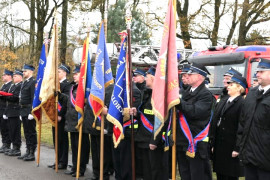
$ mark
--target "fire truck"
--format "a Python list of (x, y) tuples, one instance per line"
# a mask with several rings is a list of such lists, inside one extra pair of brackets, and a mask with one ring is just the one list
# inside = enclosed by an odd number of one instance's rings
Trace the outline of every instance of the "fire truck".
[(209, 78), (210, 79), (210, 83), (209, 87), (211, 91), (215, 94), (219, 94), (220, 91), (223, 87), (223, 76), (228, 69), (232, 67), (242, 73), (247, 80), (249, 88), (252, 84), (252, 77), (256, 72), (256, 68), (261, 57), (262, 58), (270, 58), (270, 46), (256, 45), (250, 46), (225, 46), (211, 47), (207, 50), (193, 53), (188, 59), (188, 62), (191, 63), (196, 62), (205, 65), (211, 74)]

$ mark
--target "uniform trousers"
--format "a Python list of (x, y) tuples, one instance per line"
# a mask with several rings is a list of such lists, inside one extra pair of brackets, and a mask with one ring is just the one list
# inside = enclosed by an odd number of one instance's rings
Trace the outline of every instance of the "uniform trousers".
[(26, 145), (28, 149), (29, 148), (36, 149), (37, 144), (37, 140), (36, 125), (36, 121), (35, 119), (29, 120), (27, 116), (24, 116), (23, 118), (22, 116), (23, 128), (26, 141)]
[(218, 173), (216, 174), (217, 176), (217, 180), (237, 180), (240, 178), (236, 177), (235, 177), (224, 175)]
[[(82, 133), (81, 151), (80, 168), (80, 173), (84, 173), (86, 169), (86, 166), (88, 162), (90, 150), (90, 147), (89, 134), (85, 133)], [(73, 163), (72, 171), (76, 171), (77, 165), (78, 148), (79, 142), (79, 133), (77, 132), (70, 132), (71, 145), (72, 153), (72, 165)]]
[[(58, 164), (62, 164), (66, 166), (68, 163), (68, 151), (69, 147), (68, 132), (67, 133), (64, 129), (65, 124), (65, 120), (63, 117), (62, 119), (59, 123), (58, 121)], [(55, 127), (52, 127), (53, 141), (55, 147)]]
[[(92, 164), (93, 172), (94, 176), (99, 177), (100, 171), (100, 136), (98, 135), (91, 135), (91, 144), (92, 160)], [(104, 180), (108, 180), (109, 178), (110, 165), (111, 155), (112, 157), (111, 143), (112, 138), (113, 137), (104, 135), (104, 152), (103, 171), (103, 178)]]
[(191, 157), (186, 156), (186, 151), (179, 150), (181, 149), (181, 147), (177, 147), (177, 160), (179, 168), (179, 172), (182, 180), (199, 180), (197, 179), (204, 180), (212, 180), (212, 175), (210, 163), (208, 158), (201, 158), (199, 154), (197, 153), (196, 153), (194, 158), (189, 158)]
[(19, 117), (8, 117), (8, 123), (9, 131), (9, 135), (11, 142), (13, 145), (14, 146), (21, 147), (21, 122)]
[(1, 117), (0, 116), (1, 129), (2, 143), (5, 144), (10, 145), (11, 143), (11, 141), (9, 135), (8, 119), (4, 119)]
[(245, 165), (245, 180), (269, 180), (270, 178), (270, 172), (268, 171), (267, 171), (260, 169), (257, 167), (251, 164), (247, 164), (249, 165)]
[(117, 148), (114, 148), (113, 151), (113, 157), (115, 172), (115, 178), (118, 180), (125, 180), (132, 179), (132, 166), (131, 147), (131, 141), (130, 137), (125, 137), (120, 143)]
[(142, 161), (143, 179), (146, 180), (168, 180), (169, 176), (168, 167), (168, 152), (164, 152), (164, 149), (159, 147), (154, 150), (150, 150), (149, 148), (140, 148), (140, 152), (142, 153)]

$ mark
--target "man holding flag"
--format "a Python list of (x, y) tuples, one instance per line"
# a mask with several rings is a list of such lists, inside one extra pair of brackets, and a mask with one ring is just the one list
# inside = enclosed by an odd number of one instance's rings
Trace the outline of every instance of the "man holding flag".
[(211, 120), (215, 103), (215, 99), (211, 92), (206, 88), (205, 83), (205, 79), (209, 73), (207, 69), (202, 65), (193, 63), (190, 67), (190, 69), (187, 73), (188, 77), (187, 81), (190, 86), (187, 90), (182, 92), (180, 100), (180, 104), (176, 107), (179, 111), (179, 120), (177, 120), (177, 139), (176, 143), (177, 147), (177, 159), (179, 167), (179, 172), (182, 179), (196, 180), (199, 179), (208, 180), (212, 179), (211, 170), (209, 159), (209, 151), (208, 135), (209, 127)]
[[(67, 110), (66, 117), (65, 115), (66, 120), (65, 125), (65, 130), (70, 133), (71, 146), (72, 154), (72, 166), (71, 170), (65, 171), (65, 174), (72, 175), (74, 178), (76, 175), (77, 162), (78, 152), (79, 134), (77, 129), (76, 128), (78, 124), (78, 113), (75, 109), (76, 99), (77, 94), (78, 84), (80, 77), (80, 70), (81, 66), (80, 65), (76, 65), (75, 69), (73, 71), (73, 80), (74, 80), (71, 87), (68, 99)], [(82, 137), (82, 143), (80, 165), (80, 170), (79, 175), (83, 177), (86, 169), (86, 164), (88, 163), (90, 147), (89, 134), (83, 130)]]

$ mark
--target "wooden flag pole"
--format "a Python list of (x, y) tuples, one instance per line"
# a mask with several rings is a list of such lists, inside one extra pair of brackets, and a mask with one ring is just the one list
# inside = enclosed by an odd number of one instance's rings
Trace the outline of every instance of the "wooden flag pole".
[[(173, 143), (172, 150), (172, 180), (176, 180), (176, 110), (174, 106), (173, 108), (172, 127), (173, 139), (174, 145)], [(176, 21), (176, 0), (173, 0), (174, 13), (175, 19)], [(177, 25), (177, 20), (176, 23)]]
[(55, 64), (55, 172), (58, 172), (58, 93), (57, 95), (59, 88), (58, 71), (58, 33), (57, 20), (55, 17), (55, 28), (54, 26), (55, 33)]
[(79, 178), (80, 165), (81, 153), (81, 149), (82, 135), (82, 130), (83, 124), (81, 124), (79, 128), (79, 139), (78, 150), (77, 163), (76, 178), (78, 180)]
[(172, 180), (176, 180), (176, 110), (174, 106), (173, 108), (173, 113), (172, 124), (173, 140), (174, 143), (172, 147)]
[[(40, 159), (40, 149), (41, 135), (41, 128), (42, 122), (41, 124), (42, 119), (42, 115), (41, 117), (38, 123), (39, 123), (39, 127), (38, 140), (37, 155), (37, 167), (39, 167)], [(42, 114), (42, 111), (41, 112)]]
[[(130, 103), (129, 101), (131, 109), (133, 105), (132, 99), (133, 95), (133, 91), (132, 72), (132, 67), (131, 50), (131, 26), (132, 14), (130, 10), (130, 6), (125, 5), (127, 6), (126, 13), (126, 22), (127, 26), (128, 42), (128, 59), (129, 77), (129, 82), (130, 88), (129, 86), (130, 94), (130, 99), (129, 97)], [(135, 153), (134, 136), (134, 118), (132, 114), (131, 117), (131, 147), (132, 165), (132, 180), (134, 180), (136, 179), (135, 162)]]
[(101, 123), (100, 138), (100, 177), (99, 175), (100, 180), (103, 180), (103, 170), (104, 154), (104, 122), (105, 118), (104, 120), (104, 115), (101, 115)]

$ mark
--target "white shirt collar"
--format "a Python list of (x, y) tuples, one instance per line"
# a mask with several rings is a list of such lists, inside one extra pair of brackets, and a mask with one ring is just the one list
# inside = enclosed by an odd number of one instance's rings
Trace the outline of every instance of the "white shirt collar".
[(7, 84), (11, 82), (12, 81), (9, 81), (4, 84)]
[(60, 84), (61, 83), (65, 80), (66, 80), (66, 78), (62, 78), (64, 79), (60, 80)]
[(190, 91), (193, 92), (195, 91), (197, 87), (193, 87), (195, 88), (191, 87)]
[(266, 92), (270, 89), (270, 85), (268, 85), (263, 88), (262, 88), (260, 84), (259, 89), (260, 90), (264, 90), (263, 94), (265, 94), (265, 92)]
[(233, 97), (229, 97), (227, 101), (227, 102), (231, 102), (237, 97), (239, 96), (235, 96)]

